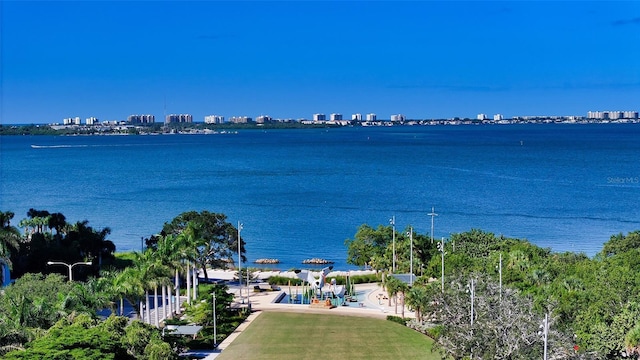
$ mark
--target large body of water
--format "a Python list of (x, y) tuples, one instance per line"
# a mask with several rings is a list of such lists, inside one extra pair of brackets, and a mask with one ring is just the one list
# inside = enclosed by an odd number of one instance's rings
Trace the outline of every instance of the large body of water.
[(133, 136), (22, 136), (0, 137), (0, 210), (16, 212), (16, 223), (32, 208), (64, 213), (70, 223), (86, 219), (93, 228), (111, 227), (111, 237), (120, 251), (141, 249), (141, 238), (159, 232), (163, 224), (186, 210), (224, 212), (232, 224), (242, 221), (249, 262), (264, 257), (281, 259), (280, 269), (300, 267), (303, 259), (317, 257), (335, 261), (335, 267), (347, 269), (345, 239), (353, 237), (360, 224), (385, 225), (394, 214), (399, 231), (411, 224), (418, 233), (430, 233), (431, 219), (428, 215), (434, 205), (437, 214), (434, 234), (436, 238), (477, 228), (506, 236), (524, 238), (555, 251), (575, 251), (595, 255), (612, 234), (640, 229), (640, 125), (627, 124), (587, 125), (543, 125), (402, 127), (240, 131), (236, 134)]

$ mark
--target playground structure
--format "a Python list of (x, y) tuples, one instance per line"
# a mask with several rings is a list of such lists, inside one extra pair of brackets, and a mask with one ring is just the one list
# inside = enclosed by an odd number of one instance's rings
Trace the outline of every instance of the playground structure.
[(311, 270), (296, 270), (295, 272), (298, 278), (302, 280), (302, 291), (298, 292), (298, 285), (293, 292), (290, 284), (289, 287), (288, 303), (308, 304), (313, 307), (330, 308), (345, 305), (347, 301), (354, 301), (354, 294), (353, 287), (349, 281), (349, 276), (346, 276), (345, 285), (338, 285), (335, 277), (327, 284), (326, 278), (333, 268), (333, 265), (322, 269), (318, 278)]

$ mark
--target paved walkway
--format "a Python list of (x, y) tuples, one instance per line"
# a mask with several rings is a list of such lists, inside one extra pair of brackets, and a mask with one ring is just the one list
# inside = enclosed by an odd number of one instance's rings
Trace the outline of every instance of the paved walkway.
[[(355, 286), (356, 292), (367, 292), (366, 296), (358, 302), (363, 307), (342, 306), (331, 309), (315, 309), (311, 308), (307, 305), (274, 303), (275, 299), (283, 292), (289, 292), (283, 287), (282, 291), (272, 291), (257, 293), (251, 293), (249, 299), (253, 313), (231, 334), (222, 342), (218, 346), (217, 351), (197, 352), (192, 352), (189, 354), (207, 355), (202, 359), (209, 360), (214, 359), (222, 352), (257, 318), (265, 311), (302, 312), (330, 315), (359, 316), (380, 318), (384, 319), (388, 315), (395, 315), (395, 306), (392, 299), (391, 307), (388, 306), (388, 299), (384, 299), (386, 292), (377, 284), (359, 284)], [(248, 306), (241, 301), (240, 297), (236, 294), (232, 306)], [(405, 317), (415, 317), (415, 314), (405, 309)], [(243, 294), (246, 301), (246, 288)], [(400, 316), (400, 307), (398, 307), (398, 316)]]
[[(191, 351), (182, 355), (188, 354), (200, 356), (207, 360), (215, 359), (225, 349), (257, 318), (265, 311), (298, 312), (332, 315), (373, 317), (384, 319), (389, 315), (401, 316), (401, 305), (398, 304), (398, 314), (394, 313), (396, 308), (392, 299), (389, 307), (389, 301), (385, 290), (377, 283), (370, 284), (358, 284), (354, 286), (357, 293), (363, 293), (367, 295), (358, 298), (357, 306), (342, 306), (330, 309), (319, 309), (311, 308), (307, 305), (283, 303), (275, 303), (275, 299), (284, 292), (288, 293), (290, 289), (286, 286), (282, 286), (280, 291), (253, 292), (252, 288), (247, 302), (247, 287), (243, 288), (241, 298), (237, 287), (229, 290), (235, 295), (231, 307), (246, 307), (250, 301), (252, 311), (251, 315), (231, 334), (219, 344), (216, 350)], [(414, 318), (415, 314), (405, 308), (405, 317)], [(152, 309), (151, 320), (155, 319)]]

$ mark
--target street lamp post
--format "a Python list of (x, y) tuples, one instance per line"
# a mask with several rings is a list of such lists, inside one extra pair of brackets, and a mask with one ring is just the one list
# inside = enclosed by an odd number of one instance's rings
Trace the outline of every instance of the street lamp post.
[(242, 301), (242, 284), (241, 265), (241, 232), (243, 225), (239, 220), (238, 222), (238, 269), (239, 289), (240, 298)]
[(68, 264), (63, 262), (52, 261), (48, 261), (46, 265), (64, 265), (68, 267), (69, 275), (68, 274), (69, 282), (73, 281), (72, 276), (72, 268), (77, 265), (85, 265), (89, 266), (92, 265), (92, 262), (77, 262), (72, 264)]
[(433, 206), (432, 209), (431, 213), (427, 214), (427, 215), (431, 216), (431, 243), (435, 242), (434, 241), (434, 217), (439, 215), (435, 213), (434, 208)]
[(408, 235), (410, 236), (410, 286), (414, 285), (413, 284), (413, 228), (411, 227)]
[(545, 317), (543, 324), (543, 328), (544, 346), (543, 360), (547, 360), (548, 358), (548, 333), (549, 327), (548, 316), (548, 312), (547, 314), (546, 312)]
[(442, 237), (441, 241), (438, 245), (439, 250), (441, 251), (441, 290), (443, 293), (444, 289), (444, 260), (445, 250), (444, 241), (444, 237)]
[(499, 299), (502, 300), (502, 255), (500, 252), (499, 259)]
[(216, 299), (215, 292), (213, 292), (212, 295), (213, 299), (213, 303), (212, 307), (213, 311), (213, 318), (214, 336), (214, 348), (218, 347), (217, 346), (217, 335), (216, 316)]
[(395, 273), (396, 263), (396, 259), (395, 240), (395, 215), (390, 219), (390, 223), (392, 226), (393, 231), (392, 240), (393, 245), (392, 246), (393, 252), (392, 257), (393, 255), (392, 266), (392, 272)]

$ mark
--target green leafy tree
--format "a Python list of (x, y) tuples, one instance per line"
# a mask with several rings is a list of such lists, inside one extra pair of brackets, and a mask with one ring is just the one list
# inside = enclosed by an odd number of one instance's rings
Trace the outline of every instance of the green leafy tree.
[(95, 320), (85, 315), (80, 315), (70, 319), (63, 318), (59, 321), (41, 337), (33, 341), (23, 350), (17, 350), (5, 354), (4, 359), (94, 359), (98, 360), (107, 359), (177, 359), (176, 355), (171, 346), (162, 340), (159, 330), (139, 322), (134, 322), (129, 325), (127, 318), (111, 316), (104, 321)]
[[(345, 246), (347, 246), (347, 263), (360, 266), (370, 265), (374, 259), (384, 257), (386, 248), (392, 241), (391, 227), (384, 227), (380, 225), (375, 229), (363, 223), (358, 229), (353, 239), (349, 239), (345, 240)], [(385, 264), (378, 261), (380, 265)]]
[(626, 236), (621, 233), (611, 236), (610, 240), (604, 244), (602, 251), (600, 252), (600, 256), (604, 257), (608, 257), (625, 252), (629, 250), (636, 249), (640, 249), (640, 230), (638, 230), (633, 232), (629, 232)]
[[(193, 260), (203, 272), (206, 280), (207, 278), (206, 268), (225, 268), (231, 260), (233, 255), (237, 253), (238, 245), (238, 241), (240, 241), (240, 249), (242, 261), (246, 261), (245, 254), (244, 241), (238, 238), (238, 231), (236, 227), (227, 221), (226, 215), (219, 213), (189, 211), (179, 215), (170, 222), (165, 224), (160, 235), (164, 237), (171, 235), (179, 236), (185, 232), (189, 227), (188, 233), (184, 235), (182, 240), (188, 240), (184, 236), (190, 236), (189, 246), (192, 246), (196, 252)], [(157, 244), (150, 243), (154, 249)]]

